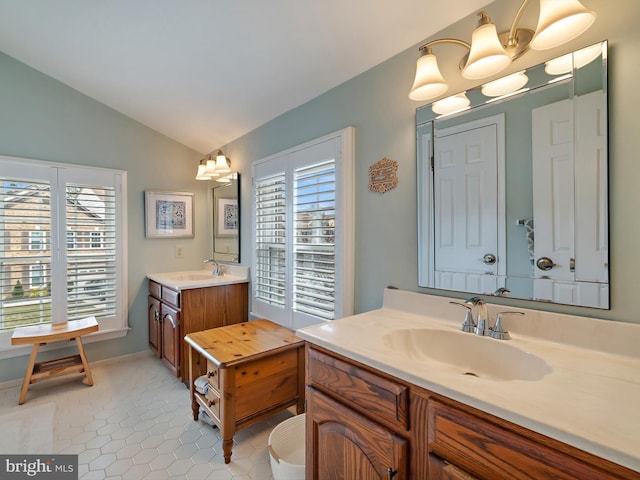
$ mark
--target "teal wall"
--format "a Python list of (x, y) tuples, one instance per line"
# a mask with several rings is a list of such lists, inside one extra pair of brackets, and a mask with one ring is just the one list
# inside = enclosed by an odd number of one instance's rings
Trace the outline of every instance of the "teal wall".
[[(154, 271), (173, 271), (199, 268), (208, 248), (206, 217), (207, 183), (193, 180), (199, 154), (0, 53), (0, 154), (123, 169), (128, 171), (129, 219), (129, 319), (132, 329), (126, 338), (90, 344), (88, 350), (89, 359), (95, 360), (147, 349), (145, 274)], [(389, 60), (222, 147), (242, 176), (242, 264), (251, 265), (251, 193), (250, 162), (353, 124), (356, 131), (355, 305), (357, 313), (380, 307), (383, 290), (388, 284), (412, 291), (433, 292), (417, 288), (416, 164), (415, 155), (415, 108), (421, 105), (408, 99), (418, 53), (417, 44)], [(630, 322), (640, 322), (635, 301), (640, 284), (636, 271), (640, 266), (640, 221), (637, 214), (640, 140), (636, 112), (640, 111), (637, 81), (640, 76), (639, 52), (640, 36), (636, 21), (640, 16), (640, 2), (634, 0), (582, 1), (599, 14), (595, 25), (579, 39), (551, 52), (530, 52), (504, 73), (509, 73), (603, 39), (609, 39), (610, 157), (611, 311), (602, 311), (573, 307), (544, 305), (507, 299), (502, 302)], [(196, 193), (195, 239), (181, 240), (145, 240), (143, 224), (143, 193), (145, 189), (192, 191)], [(383, 195), (368, 191), (368, 167), (385, 156), (399, 162), (399, 186)], [(444, 74), (452, 84), (450, 94), (473, 86), (461, 80), (455, 70), (463, 52), (455, 44), (436, 47)], [(511, 21), (520, 1), (499, 0), (486, 7), (495, 23), (504, 29)], [(22, 377), (26, 357), (0, 360), (0, 381)], [(468, 40), (477, 18), (470, 16), (430, 38), (452, 36)], [(536, 7), (528, 7), (522, 25), (535, 25)], [(185, 259), (174, 259), (174, 246), (185, 245)]]
[[(290, 111), (223, 147), (243, 174), (243, 205), (250, 205), (250, 166), (253, 161), (350, 125), (355, 126), (356, 148), (356, 186), (355, 308), (358, 313), (380, 307), (384, 287), (391, 284), (406, 290), (439, 293), (417, 287), (416, 166), (415, 153), (415, 109), (424, 103), (410, 101), (407, 96), (413, 79), (418, 51), (416, 45), (387, 61), (299, 107)], [(635, 177), (640, 171), (637, 159), (640, 143), (635, 112), (640, 111), (640, 98), (637, 94), (637, 80), (640, 76), (637, 55), (640, 38), (636, 20), (640, 17), (640, 3), (635, 0), (614, 0), (603, 2), (584, 0), (582, 4), (596, 11), (598, 17), (591, 29), (576, 40), (548, 52), (528, 52), (503, 73), (511, 73), (605, 39), (609, 41), (610, 147), (611, 311), (605, 311), (565, 306), (558, 306), (507, 299), (495, 299), (503, 303), (631, 322), (640, 322), (634, 302), (639, 281), (635, 271), (640, 265), (640, 250), (636, 246), (640, 225), (633, 207), (640, 198)], [(383, 195), (368, 190), (368, 167), (384, 157), (398, 161), (399, 186)], [(449, 95), (476, 85), (461, 78), (456, 67), (465, 50), (456, 45), (442, 45), (434, 48), (444, 75), (451, 84)], [(494, 23), (506, 30), (521, 2), (513, 0), (499, 0), (486, 7)], [(477, 20), (470, 16), (427, 39), (454, 37), (468, 40)], [(537, 2), (532, 2), (521, 22), (521, 26), (536, 26)], [(242, 244), (242, 258), (247, 263), (251, 254), (251, 237), (244, 234)], [(245, 206), (242, 221), (243, 232), (251, 231), (250, 212)]]
[[(0, 154), (3, 155), (127, 170), (128, 180), (128, 297), (129, 331), (127, 337), (88, 344), (87, 354), (91, 361), (146, 350), (148, 342), (146, 286), (145, 273), (199, 268), (207, 254), (206, 197), (206, 182), (197, 182), (194, 178), (200, 154), (5, 55), (0, 52)], [(148, 189), (196, 192), (195, 238), (191, 239), (144, 239), (144, 191)], [(22, 377), (27, 363), (27, 356), (0, 359), (0, 382)], [(184, 245), (185, 257), (177, 260), (173, 252), (177, 244)]]

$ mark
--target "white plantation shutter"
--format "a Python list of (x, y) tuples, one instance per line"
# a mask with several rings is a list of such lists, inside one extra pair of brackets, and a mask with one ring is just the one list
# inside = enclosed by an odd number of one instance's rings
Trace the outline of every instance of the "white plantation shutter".
[(286, 261), (285, 254), (286, 214), (285, 177), (284, 172), (256, 180), (255, 191), (255, 256), (255, 294), (257, 298), (269, 305), (284, 308), (286, 291)]
[(353, 129), (349, 128), (336, 133), (255, 162), (252, 166), (254, 194), (253, 216), (254, 222), (254, 254), (252, 270), (252, 315), (267, 318), (294, 329), (351, 314), (353, 309)]
[[(2, 237), (0, 244), (0, 330), (8, 333), (17, 326), (64, 322), (95, 315), (102, 331), (118, 330), (126, 327), (125, 227), (126, 223), (124, 191), (126, 174), (119, 171), (4, 157), (0, 157), (0, 230)], [(8, 344), (6, 335), (0, 334), (0, 351)]]
[(304, 166), (294, 170), (293, 211), (294, 222), (293, 245), (294, 264), (293, 269), (293, 310), (328, 320), (335, 319), (335, 221), (336, 181), (335, 158), (315, 165)]
[(49, 235), (51, 220), (51, 189), (48, 181), (26, 181), (3, 175), (0, 179), (0, 229), (2, 236), (0, 243), (0, 304), (0, 330), (11, 330), (17, 326), (41, 323), (49, 323), (51, 319), (51, 253), (47, 246), (50, 242)]
[(74, 232), (76, 241), (70, 249), (67, 245), (67, 262), (68, 320), (83, 318), (92, 314), (98, 318), (102, 316), (114, 316), (116, 312), (117, 282), (116, 259), (116, 193), (114, 187), (104, 187), (93, 185), (68, 184), (66, 188), (66, 208), (67, 240), (70, 232)]

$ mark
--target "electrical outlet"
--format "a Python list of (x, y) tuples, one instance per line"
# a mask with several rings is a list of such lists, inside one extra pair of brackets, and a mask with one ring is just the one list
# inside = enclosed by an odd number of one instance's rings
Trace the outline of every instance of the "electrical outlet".
[(175, 248), (175, 257), (178, 258), (182, 258), (184, 257), (184, 253), (183, 246), (181, 245), (176, 245)]

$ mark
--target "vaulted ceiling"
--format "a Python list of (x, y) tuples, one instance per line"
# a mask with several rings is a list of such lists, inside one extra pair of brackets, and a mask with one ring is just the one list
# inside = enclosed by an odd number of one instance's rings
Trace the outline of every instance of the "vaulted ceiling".
[[(207, 153), (380, 63), (488, 4), (490, 0), (457, 0), (451, 3), (435, 0), (37, 0), (0, 0), (0, 51), (62, 82), (124, 114), (202, 153)], [(407, 89), (413, 79), (407, 77)]]

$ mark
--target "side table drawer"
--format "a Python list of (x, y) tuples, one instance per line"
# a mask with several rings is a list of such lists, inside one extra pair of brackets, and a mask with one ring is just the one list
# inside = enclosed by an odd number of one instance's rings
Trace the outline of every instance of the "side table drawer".
[(215, 388), (218, 392), (220, 391), (219, 380), (219, 371), (217, 366), (210, 361), (207, 361), (207, 373), (206, 373), (209, 384)]
[(220, 420), (220, 408), (221, 398), (219, 393), (213, 388), (209, 388), (205, 396), (208, 408), (215, 417), (216, 420)]

